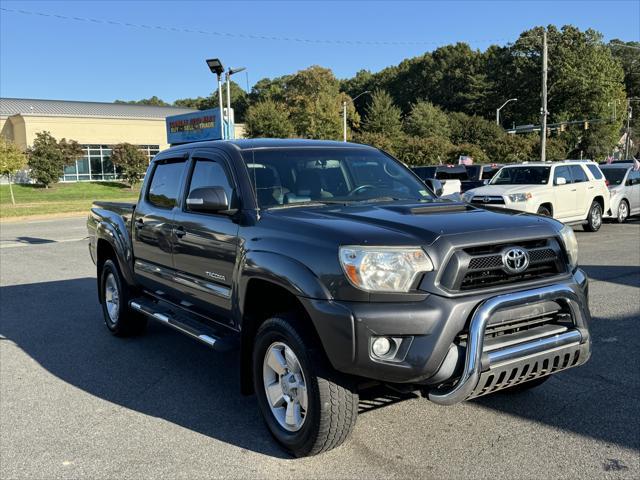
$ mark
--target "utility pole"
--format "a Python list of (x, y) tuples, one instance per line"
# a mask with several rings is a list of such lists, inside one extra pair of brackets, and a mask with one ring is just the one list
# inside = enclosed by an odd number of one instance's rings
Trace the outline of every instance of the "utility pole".
[(540, 158), (542, 162), (546, 162), (546, 141), (547, 119), (548, 112), (547, 109), (547, 78), (548, 64), (547, 33), (545, 28), (543, 35), (542, 80), (542, 92), (541, 123), (541, 149)]
[(343, 100), (343, 141), (347, 143), (347, 102)]
[(630, 122), (632, 115), (632, 111), (631, 100), (630, 97), (627, 101), (627, 117), (626, 134), (625, 141), (624, 160), (629, 160), (630, 138)]

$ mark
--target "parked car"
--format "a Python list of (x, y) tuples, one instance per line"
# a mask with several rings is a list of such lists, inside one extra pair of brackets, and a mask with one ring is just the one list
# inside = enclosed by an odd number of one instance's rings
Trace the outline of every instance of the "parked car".
[(460, 178), (461, 182), (461, 189), (463, 193), (471, 189), (480, 187), (489, 183), (491, 179), (500, 169), (503, 165), (494, 163), (484, 165), (480, 164), (470, 165), (465, 165), (467, 176), (467, 178)]
[(450, 197), (454, 199), (459, 199), (459, 195), (461, 192), (461, 181), (459, 177), (460, 175), (467, 177), (466, 169), (462, 166), (448, 165), (442, 166), (422, 166), (410, 167), (422, 180), (426, 182), (430, 179), (436, 179), (440, 181), (442, 185), (443, 191), (441, 196), (446, 197)]
[[(380, 383), (403, 391), (418, 390), (436, 404), (449, 405), (501, 390), (523, 390), (542, 384), (550, 375), (585, 363), (591, 354), (587, 276), (577, 266), (578, 246), (573, 230), (552, 219), (504, 210), (495, 212), (460, 203), (439, 201), (403, 164), (375, 148), (342, 142), (258, 139), (200, 142), (173, 147), (153, 157), (137, 203), (94, 202), (88, 220), (89, 250), (96, 267), (98, 295), (107, 328), (117, 337), (140, 333), (151, 318), (221, 352), (239, 348), (241, 392), (255, 395), (269, 432), (295, 456), (313, 455), (341, 445), (353, 429), (358, 412), (358, 391)], [(135, 365), (130, 365), (112, 374), (126, 376)], [(217, 368), (215, 358), (202, 368)]]
[(610, 209), (610, 195), (602, 173), (596, 163), (589, 161), (572, 161), (547, 163), (528, 163), (503, 167), (492, 179), (489, 185), (467, 191), (463, 197), (464, 201), (477, 205), (517, 210), (549, 216), (568, 224), (582, 224), (587, 231), (595, 232), (601, 227), (603, 214)]
[(615, 218), (619, 223), (623, 223), (628, 217), (640, 214), (640, 171), (633, 170), (633, 164), (625, 163), (611, 163), (613, 164), (601, 165), (600, 167), (607, 181), (610, 193), (610, 208), (605, 214), (605, 218)]

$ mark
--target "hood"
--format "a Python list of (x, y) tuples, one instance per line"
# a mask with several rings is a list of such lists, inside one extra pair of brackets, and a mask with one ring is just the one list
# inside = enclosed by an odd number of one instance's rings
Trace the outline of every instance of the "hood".
[(508, 194), (532, 192), (546, 189), (549, 185), (542, 185), (532, 184), (530, 185), (526, 184), (524, 185), (488, 185), (472, 189), (467, 191), (479, 196), (485, 195), (496, 196)]
[(463, 235), (473, 239), (475, 233), (482, 232), (483, 236), (491, 232), (504, 231), (524, 233), (527, 228), (543, 229), (551, 236), (555, 231), (548, 219), (509, 210), (490, 211), (473, 207), (462, 203), (442, 203), (428, 204), (386, 204), (347, 206), (299, 207), (269, 210), (268, 215), (279, 222), (285, 222), (290, 225), (282, 225), (277, 228), (290, 229), (292, 224), (297, 232), (306, 232), (314, 237), (343, 244), (402, 245), (429, 245), (442, 236)]

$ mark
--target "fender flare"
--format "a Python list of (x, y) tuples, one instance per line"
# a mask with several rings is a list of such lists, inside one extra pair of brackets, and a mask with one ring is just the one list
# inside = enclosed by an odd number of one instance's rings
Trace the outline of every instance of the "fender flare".
[(238, 275), (239, 283), (236, 289), (237, 295), (237, 302), (241, 316), (244, 312), (244, 307), (248, 285), (251, 280), (258, 279), (268, 281), (285, 289), (296, 296), (316, 299), (331, 300), (332, 296), (316, 275), (306, 266), (293, 258), (277, 253), (255, 250), (246, 252), (239, 264)]
[(102, 209), (97, 212), (99, 220), (96, 223), (95, 235), (96, 237), (96, 253), (99, 240), (105, 241), (110, 245), (115, 253), (116, 260), (126, 282), (130, 285), (136, 285), (132, 264), (133, 256), (132, 244), (127, 227), (121, 216)]

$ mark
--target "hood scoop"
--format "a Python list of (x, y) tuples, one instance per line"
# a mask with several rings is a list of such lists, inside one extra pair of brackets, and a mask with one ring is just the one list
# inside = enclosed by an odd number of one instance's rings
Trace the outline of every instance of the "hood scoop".
[(389, 206), (383, 207), (383, 208), (403, 214), (412, 215), (422, 215), (427, 214), (460, 212), (474, 210), (476, 209), (462, 202), (441, 202), (439, 203), (411, 205)]

